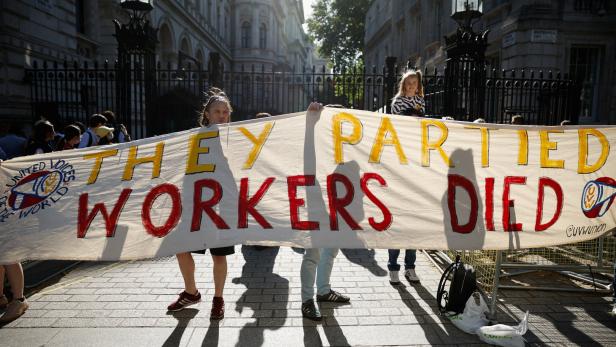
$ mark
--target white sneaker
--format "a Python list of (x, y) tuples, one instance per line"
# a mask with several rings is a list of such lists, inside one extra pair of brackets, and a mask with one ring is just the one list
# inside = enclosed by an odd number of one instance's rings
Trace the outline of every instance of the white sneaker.
[(390, 284), (395, 285), (397, 285), (401, 283), (399, 279), (399, 271), (389, 271), (390, 279)]
[(404, 275), (408, 281), (412, 283), (416, 283), (420, 282), (420, 280), (416, 273), (414, 269), (407, 269), (406, 271), (405, 269)]

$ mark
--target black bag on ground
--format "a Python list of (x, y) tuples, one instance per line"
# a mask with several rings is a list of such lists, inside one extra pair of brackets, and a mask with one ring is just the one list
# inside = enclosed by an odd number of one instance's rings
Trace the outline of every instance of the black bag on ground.
[[(457, 254), (455, 262), (449, 265), (442, 274), (437, 291), (437, 302), (439, 310), (442, 314), (449, 312), (453, 312), (458, 314), (463, 312), (468, 299), (477, 288), (476, 277), (475, 271), (473, 267), (462, 262)], [(449, 291), (444, 290), (448, 279), (450, 282)]]

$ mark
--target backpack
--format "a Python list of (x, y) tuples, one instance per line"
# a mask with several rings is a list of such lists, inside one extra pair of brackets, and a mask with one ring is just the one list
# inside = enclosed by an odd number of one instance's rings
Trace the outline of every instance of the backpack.
[[(463, 312), (467, 301), (477, 288), (476, 275), (474, 268), (471, 266), (462, 262), (457, 254), (455, 262), (449, 265), (442, 274), (437, 291), (437, 302), (439, 310), (442, 314), (446, 314), (450, 312), (454, 314), (459, 314)], [(450, 281), (449, 291), (445, 291), (446, 281)]]

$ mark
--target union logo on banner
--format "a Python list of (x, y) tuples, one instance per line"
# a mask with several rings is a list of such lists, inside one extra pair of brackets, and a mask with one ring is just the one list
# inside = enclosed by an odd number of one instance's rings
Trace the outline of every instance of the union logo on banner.
[(603, 216), (609, 209), (616, 197), (616, 180), (609, 177), (601, 177), (595, 180), (587, 182), (583, 190), (581, 201), (582, 212), (589, 218), (595, 218)]
[(19, 219), (33, 215), (46, 208), (50, 207), (61, 199), (69, 190), (68, 186), (71, 181), (75, 180), (75, 172), (72, 165), (64, 160), (52, 160), (46, 161), (42, 161), (20, 170), (17, 175), (14, 175), (4, 188), (5, 192), (0, 198), (0, 223), (5, 221), (11, 216), (17, 214)]

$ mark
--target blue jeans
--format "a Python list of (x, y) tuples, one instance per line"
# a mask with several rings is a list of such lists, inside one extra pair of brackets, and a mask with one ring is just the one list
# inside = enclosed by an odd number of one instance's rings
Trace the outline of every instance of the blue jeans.
[(334, 260), (340, 249), (322, 248), (314, 248), (312, 249), (305, 249), (300, 273), (301, 283), (301, 292), (302, 302), (309, 300), (314, 298), (314, 291), (315, 279), (316, 277), (317, 293), (319, 295), (323, 295), (329, 293), (331, 289), (330, 278), (333, 266)]
[[(389, 249), (388, 252), (389, 253), (388, 268), (389, 271), (400, 271), (400, 266), (397, 260), (400, 254), (400, 249)], [(405, 265), (405, 269), (415, 269), (416, 254), (416, 250), (410, 249), (405, 250), (405, 259), (404, 261)]]

